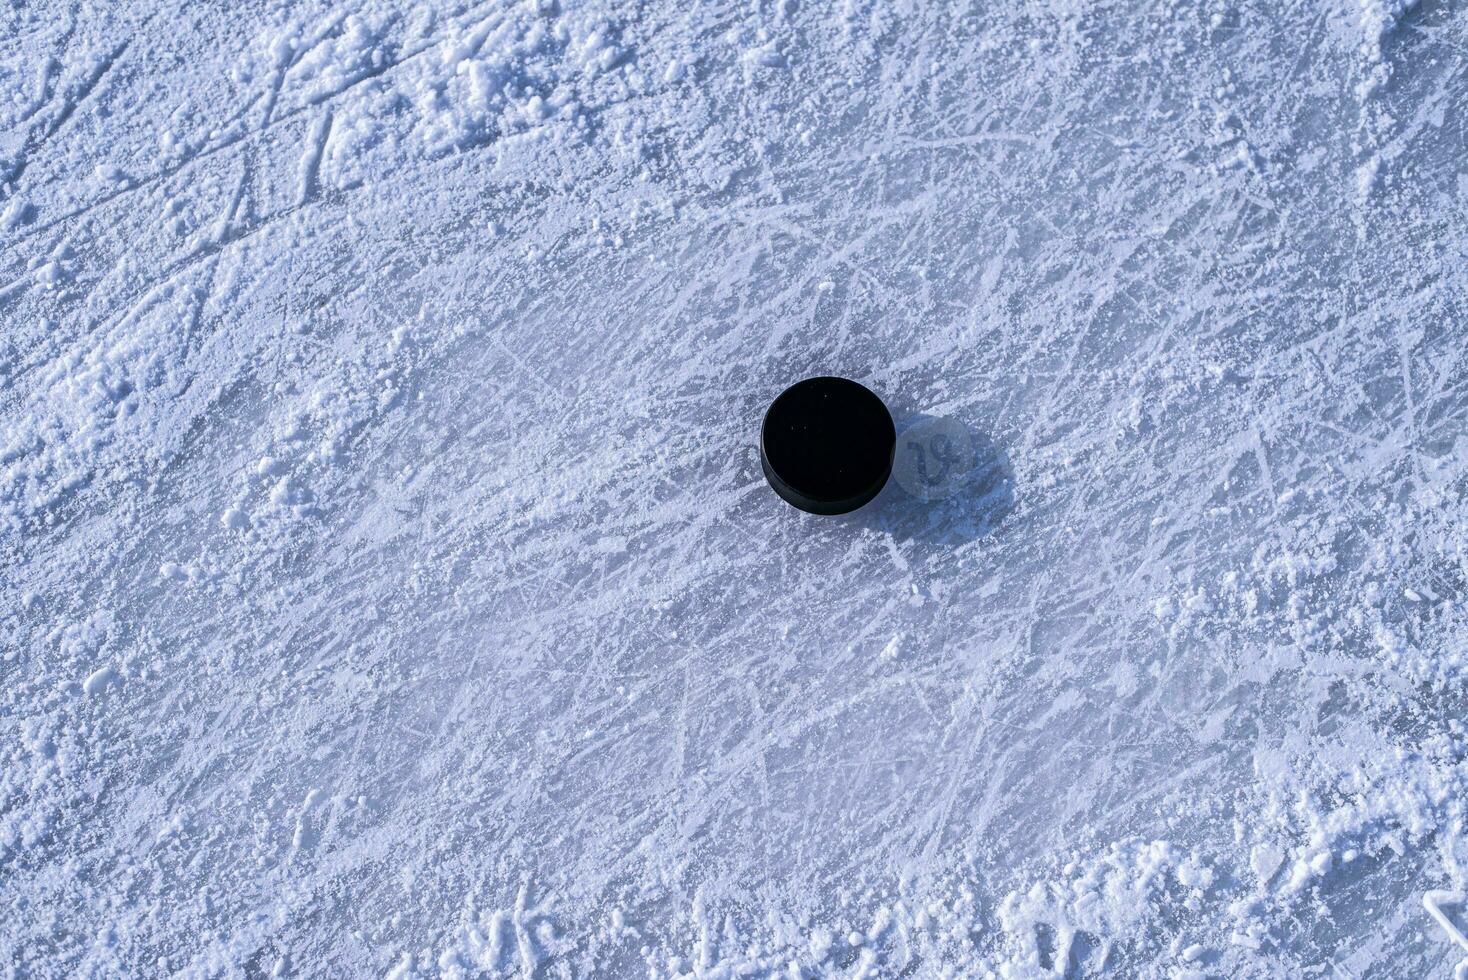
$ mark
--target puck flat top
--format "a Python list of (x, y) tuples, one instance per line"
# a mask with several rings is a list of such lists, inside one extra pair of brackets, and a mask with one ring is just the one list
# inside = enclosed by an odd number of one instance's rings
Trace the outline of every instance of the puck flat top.
[(832, 515), (853, 511), (877, 496), (891, 473), (896, 434), (891, 414), (878, 396), (859, 383), (839, 377), (814, 377), (797, 382), (778, 396), (767, 410), (761, 432), (761, 460), (765, 475), (776, 493), (795, 507), (815, 514)]

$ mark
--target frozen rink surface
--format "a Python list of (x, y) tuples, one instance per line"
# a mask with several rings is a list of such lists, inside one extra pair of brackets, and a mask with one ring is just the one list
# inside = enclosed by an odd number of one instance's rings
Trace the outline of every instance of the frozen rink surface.
[[(1468, 953), (1468, 186), (1468, 5), (1461, 1), (964, 3), (855, 0), (195, 3), (11, 0), (0, 12), (0, 977), (109, 977), (1450, 978)], [(886, 397), (905, 433), (948, 427), (975, 451), (945, 494), (889, 489), (857, 515), (816, 519), (785, 506), (762, 481), (755, 444), (763, 407), (790, 381), (827, 372), (856, 378)], [(953, 476), (934, 444), (898, 437), (907, 484)]]

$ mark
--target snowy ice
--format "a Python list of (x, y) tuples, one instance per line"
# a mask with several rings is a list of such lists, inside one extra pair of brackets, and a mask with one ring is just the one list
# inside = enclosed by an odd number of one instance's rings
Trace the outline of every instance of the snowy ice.
[[(0, 975), (28, 977), (1123, 977), (1468, 976), (1468, 730), (1468, 145), (1468, 16), (1461, 4), (1406, 0), (1029, 4), (472, 2), (42, 3), (0, 10)], [(852, 376), (886, 397), (904, 433), (896, 478), (874, 504), (845, 518), (815, 518), (786, 507), (762, 481), (755, 442), (763, 407), (790, 382), (815, 373)]]

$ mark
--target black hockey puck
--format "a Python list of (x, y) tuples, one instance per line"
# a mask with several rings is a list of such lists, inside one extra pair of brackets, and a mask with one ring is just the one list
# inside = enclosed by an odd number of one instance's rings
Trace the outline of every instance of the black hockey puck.
[(793, 506), (813, 514), (834, 515), (851, 512), (875, 498), (891, 474), (896, 435), (891, 414), (878, 396), (859, 383), (839, 377), (814, 377), (797, 382), (778, 396), (767, 409), (761, 432), (760, 447), (763, 472), (775, 492)]

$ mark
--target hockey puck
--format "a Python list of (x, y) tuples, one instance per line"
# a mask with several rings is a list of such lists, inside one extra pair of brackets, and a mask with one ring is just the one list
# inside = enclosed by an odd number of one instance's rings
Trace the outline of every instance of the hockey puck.
[(760, 447), (763, 472), (778, 496), (801, 510), (820, 515), (837, 515), (855, 510), (876, 497), (891, 475), (896, 435), (891, 413), (877, 395), (857, 382), (837, 377), (812, 377), (796, 383), (779, 395), (767, 410), (761, 430)]

